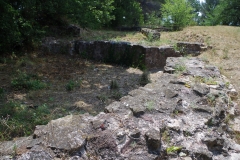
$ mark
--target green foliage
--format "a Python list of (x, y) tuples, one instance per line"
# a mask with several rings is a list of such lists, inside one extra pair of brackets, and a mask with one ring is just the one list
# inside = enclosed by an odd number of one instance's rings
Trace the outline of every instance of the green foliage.
[(158, 13), (156, 12), (152, 12), (150, 13), (146, 13), (146, 19), (144, 23), (144, 25), (149, 26), (147, 27), (153, 28), (161, 26), (161, 19)]
[(177, 64), (174, 68), (176, 73), (181, 73), (185, 71), (186, 71), (186, 66), (183, 64)]
[(81, 25), (82, 27), (99, 28), (107, 24), (114, 19), (114, 15), (111, 13), (114, 9), (113, 2), (115, 0), (103, 0), (99, 1), (91, 0), (86, 1), (84, 0), (53, 0), (49, 1), (33, 0), (29, 1), (29, 0), (16, 1), (16, 0), (11, 1), (7, 0), (0, 0), (0, 6), (1, 14), (0, 21), (1, 25), (0, 30), (0, 52), (7, 53), (9, 54), (15, 50), (19, 50), (20, 48), (29, 49), (34, 49), (39, 42), (39, 38), (45, 34), (47, 30), (51, 29), (53, 27), (60, 27), (65, 26), (69, 23), (75, 22)]
[(155, 103), (152, 101), (148, 101), (145, 105), (148, 110), (150, 111), (154, 109), (155, 107)]
[(100, 95), (96, 97), (102, 102), (105, 103), (108, 99), (109, 97), (107, 95), (103, 94)]
[(66, 85), (66, 89), (67, 91), (71, 91), (75, 89), (73, 88), (79, 87), (81, 84), (81, 82), (70, 80)]
[(170, 146), (172, 147), (168, 147), (167, 150), (167, 154), (168, 154), (179, 151), (183, 148), (182, 147), (174, 146)]
[(239, 9), (240, 5), (240, 1), (238, 0), (206, 0), (206, 2), (201, 4), (200, 11), (202, 13), (201, 17), (202, 21), (203, 22), (199, 24), (208, 25), (230, 25), (239, 26), (240, 24), (240, 18), (239, 20), (240, 15), (240, 11)]
[(11, 85), (14, 89), (19, 90), (25, 89), (28, 90), (37, 90), (42, 89), (46, 87), (46, 83), (42, 82), (37, 75), (32, 74), (28, 74), (24, 72), (19, 72), (16, 78), (13, 78), (11, 82)]
[(72, 14), (68, 16), (76, 22), (82, 26), (82, 27), (99, 28), (105, 25), (108, 25), (110, 21), (114, 19), (114, 15), (112, 13), (115, 8), (113, 4), (114, 0), (100, 0), (102, 1), (90, 0), (87, 1), (83, 0), (71, 0), (72, 4), (70, 7), (72, 10)]
[(112, 98), (116, 100), (118, 100), (122, 97), (122, 93), (120, 91), (114, 90), (115, 91), (111, 92), (111, 98)]
[(114, 4), (115, 9), (113, 13), (115, 17), (115, 20), (112, 21), (113, 26), (117, 27), (122, 26), (138, 26), (142, 24), (143, 24), (143, 16), (142, 9), (140, 5), (140, 3), (135, 0), (114, 0), (113, 6)]
[(26, 136), (32, 134), (34, 130), (36, 125), (43, 125), (48, 123), (50, 119), (52, 119), (50, 112), (47, 106), (45, 105), (38, 106), (36, 109), (33, 109), (15, 102), (10, 102), (1, 107), (0, 110), (0, 140), (10, 140), (15, 137)]
[(220, 16), (224, 10), (225, 6), (223, 5), (219, 5), (215, 6), (212, 10), (209, 10), (206, 14), (206, 18), (204, 24), (205, 25), (211, 26), (219, 24), (221, 24), (223, 19), (222, 15), (220, 18)]
[(222, 11), (221, 16), (223, 16), (222, 23), (223, 25), (227, 25), (240, 26), (240, 1), (238, 0), (231, 0), (225, 1), (221, 0), (219, 5), (223, 7), (221, 8), (225, 8)]
[(174, 31), (181, 30), (188, 25), (193, 21), (193, 9), (189, 3), (185, 0), (166, 0), (165, 3), (166, 4), (163, 4), (161, 9), (163, 18), (162, 21), (163, 21), (163, 25)]
[(140, 85), (142, 85), (143, 86), (151, 82), (149, 73), (146, 69), (145, 72), (144, 70), (141, 76), (140, 81), (140, 83), (139, 81)]

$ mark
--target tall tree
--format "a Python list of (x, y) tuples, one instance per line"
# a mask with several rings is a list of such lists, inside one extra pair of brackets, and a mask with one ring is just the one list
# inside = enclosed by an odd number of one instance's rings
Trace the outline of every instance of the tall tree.
[(207, 12), (206, 16), (204, 17), (205, 19), (205, 25), (219, 25), (217, 24), (224, 25), (230, 25), (239, 26), (240, 24), (240, 1), (238, 0), (220, 0), (217, 6), (211, 11)]

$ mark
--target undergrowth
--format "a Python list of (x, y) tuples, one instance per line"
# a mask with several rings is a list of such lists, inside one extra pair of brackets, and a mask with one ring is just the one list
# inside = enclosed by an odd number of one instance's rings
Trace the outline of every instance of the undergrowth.
[(1, 141), (6, 140), (10, 140), (15, 137), (28, 136), (32, 134), (34, 130), (36, 125), (43, 125), (47, 124), (50, 120), (54, 118), (51, 113), (49, 109), (45, 104), (40, 106), (37, 106), (33, 108), (12, 101), (12, 102), (7, 103), (2, 107), (0, 109), (0, 139)]
[(46, 83), (42, 82), (40, 79), (40, 77), (34, 74), (28, 74), (24, 72), (18, 72), (17, 76), (14, 78), (13, 78), (11, 82), (11, 86), (16, 90), (24, 90), (22, 89), (31, 90), (37, 90), (45, 88), (47, 86)]

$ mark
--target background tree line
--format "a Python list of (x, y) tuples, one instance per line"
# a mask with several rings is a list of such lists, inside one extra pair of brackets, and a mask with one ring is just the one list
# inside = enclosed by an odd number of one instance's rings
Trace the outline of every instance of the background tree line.
[[(6, 0), (0, 0), (0, 24), (0, 48), (1, 54), (3, 53), (28, 47), (34, 47), (34, 45), (38, 43), (39, 37), (48, 34), (51, 27), (56, 26), (65, 26), (70, 23), (78, 24), (82, 27), (86, 27), (94, 29), (107, 28), (115, 28), (121, 26), (136, 26), (147, 25), (164, 26), (174, 30), (180, 30), (189, 25), (216, 25), (220, 24), (225, 25), (240, 25), (240, 0), (207, 0), (203, 3), (201, 3), (197, 0), (86, 0)], [(149, 3), (153, 3), (159, 6), (159, 9), (155, 9), (148, 11), (144, 10), (143, 12), (144, 5)]]

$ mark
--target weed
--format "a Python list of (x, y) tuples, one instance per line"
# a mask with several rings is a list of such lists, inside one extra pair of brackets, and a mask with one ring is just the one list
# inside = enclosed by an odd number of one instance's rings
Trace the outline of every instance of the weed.
[(172, 147), (168, 147), (167, 150), (167, 154), (170, 154), (171, 153), (180, 151), (182, 148), (183, 147), (175, 146), (170, 146)]
[(11, 81), (11, 85), (14, 89), (19, 90), (25, 89), (28, 90), (37, 90), (42, 89), (46, 87), (46, 83), (42, 82), (38, 76), (34, 74), (28, 74), (24, 72), (19, 72), (16, 78), (15, 78)]
[(108, 100), (108, 96), (103, 94), (100, 95), (96, 97), (100, 100), (100, 101), (104, 103)]
[(140, 79), (140, 85), (143, 86), (151, 82), (149, 72), (146, 70), (144, 71), (143, 72)]
[(134, 141), (129, 145), (133, 148), (135, 148), (137, 145), (138, 144)]
[(17, 155), (17, 146), (18, 145), (14, 144), (13, 149), (12, 157), (15, 159)]
[(230, 84), (230, 82), (226, 82), (225, 84), (226, 88), (229, 88)]
[(116, 100), (119, 100), (122, 96), (121, 92), (117, 91), (115, 91), (111, 93), (113, 94), (110, 96)]
[(161, 139), (167, 143), (170, 143), (170, 138), (169, 133), (167, 129), (165, 129), (163, 133), (161, 135)]
[(224, 48), (223, 53), (224, 51), (223, 57), (221, 58), (225, 59), (229, 59), (228, 49)]
[(179, 111), (178, 110), (174, 110), (174, 114), (177, 115), (179, 114)]
[(234, 116), (232, 116), (229, 114), (227, 114), (224, 120), (225, 123), (228, 124), (229, 124), (230, 121), (234, 119)]
[(112, 80), (110, 84), (110, 89), (114, 90), (119, 89), (119, 87), (116, 81), (114, 80)]
[(182, 72), (186, 71), (186, 66), (183, 64), (177, 64), (174, 68), (176, 73), (184, 73)]
[(73, 90), (75, 86), (75, 82), (71, 80), (66, 84), (66, 90), (68, 91), (72, 91)]
[(211, 78), (203, 78), (203, 83), (210, 85), (217, 85), (217, 83), (214, 79), (210, 77)]
[(211, 77), (207, 78), (202, 77), (198, 76), (196, 76), (195, 78), (194, 76), (194, 81), (197, 83), (204, 83), (208, 85), (217, 85), (217, 83), (214, 78)]
[(146, 108), (150, 111), (154, 109), (154, 107), (155, 103), (152, 101), (150, 101), (145, 104)]
[(149, 42), (153, 42), (154, 40), (153, 33), (149, 32), (148, 34), (147, 32), (147, 41)]
[(81, 85), (81, 81), (79, 82), (80, 81), (75, 81), (71, 80), (67, 82), (69, 83), (66, 84), (66, 89), (67, 91), (71, 91), (75, 89), (73, 88), (79, 87)]
[(49, 122), (53, 117), (52, 117), (48, 108), (46, 105), (43, 105), (39, 106), (35, 109), (33, 109), (15, 102), (9, 102), (4, 105), (4, 106), (0, 108), (0, 140), (10, 140), (15, 137), (26, 136), (32, 134), (34, 130), (36, 125), (43, 125)]
[(237, 132), (233, 135), (235, 135), (235, 139), (238, 144), (240, 144), (240, 133), (238, 132)]
[(208, 94), (207, 97), (208, 104), (211, 106), (214, 106), (216, 102), (216, 97), (214, 95), (210, 94)]
[(209, 127), (213, 126), (214, 122), (215, 121), (211, 118), (212, 119), (209, 119), (206, 123), (207, 126)]

